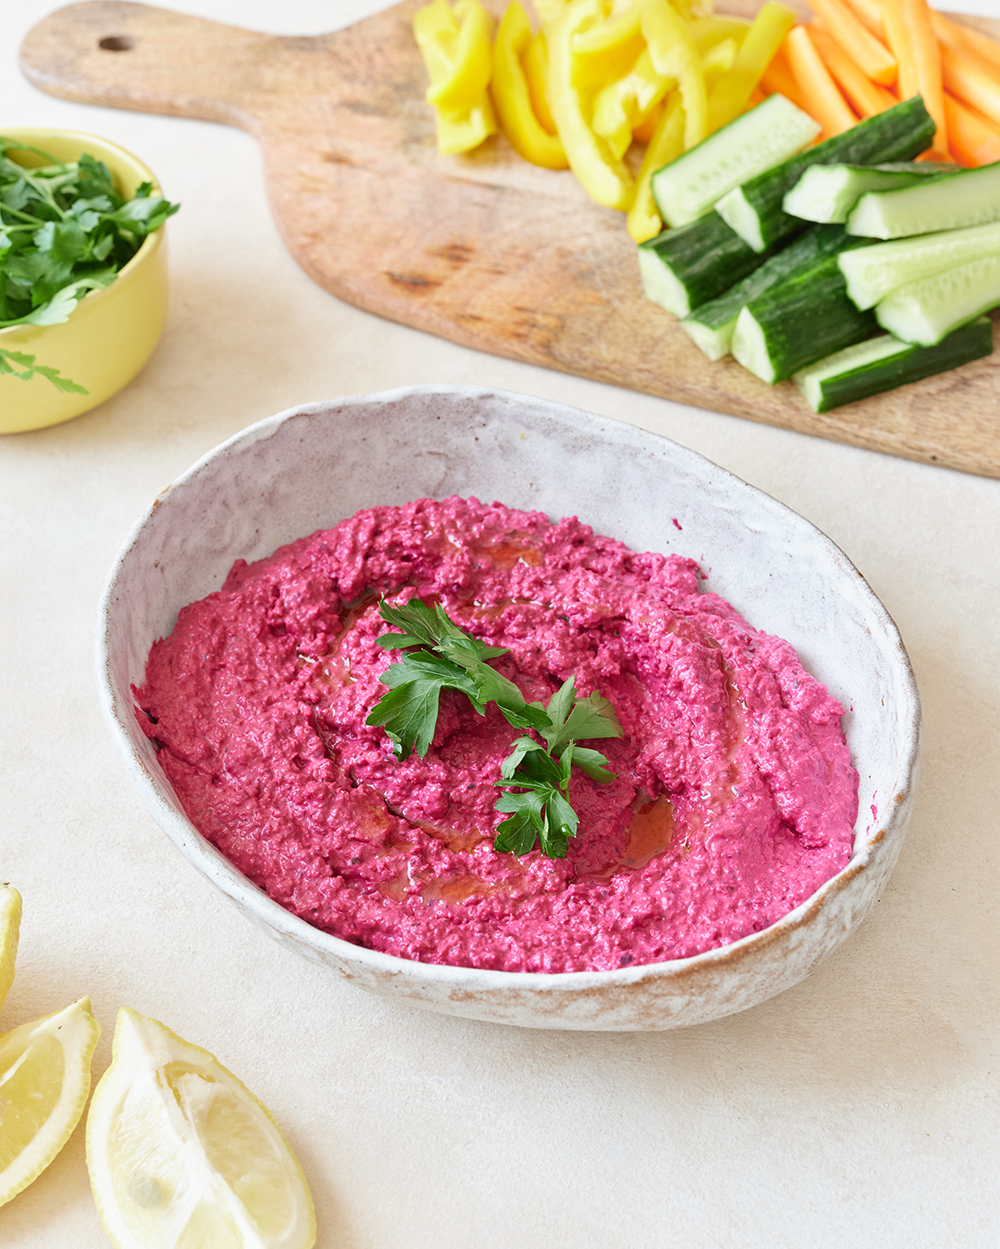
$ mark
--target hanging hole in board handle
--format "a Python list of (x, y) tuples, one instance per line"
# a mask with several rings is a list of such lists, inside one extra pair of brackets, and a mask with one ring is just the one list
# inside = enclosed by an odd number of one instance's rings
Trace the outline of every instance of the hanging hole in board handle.
[(125, 52), (131, 50), (135, 45), (134, 40), (127, 36), (108, 36), (100, 39), (98, 45), (101, 49), (114, 52)]

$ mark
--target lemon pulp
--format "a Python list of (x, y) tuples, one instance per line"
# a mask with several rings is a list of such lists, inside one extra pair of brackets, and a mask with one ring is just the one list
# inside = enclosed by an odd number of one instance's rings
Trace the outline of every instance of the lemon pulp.
[(89, 1000), (84, 998), (62, 1011), (23, 1025), (0, 1038), (0, 1206), (11, 1199), (48, 1166), (69, 1138), (84, 1109), (90, 1086), (90, 1063), (101, 1031), (90, 1010)]
[(95, 1198), (109, 1238), (120, 1249), (307, 1249), (315, 1243), (315, 1221), (311, 1197), (300, 1167), (270, 1113), (239, 1080), (206, 1051), (182, 1040), (160, 1023), (124, 1009), (119, 1012), (112, 1065), (95, 1091), (87, 1126), (87, 1156)]
[(0, 1008), (13, 981), (22, 908), (21, 897), (18, 891), (7, 883), (0, 882)]

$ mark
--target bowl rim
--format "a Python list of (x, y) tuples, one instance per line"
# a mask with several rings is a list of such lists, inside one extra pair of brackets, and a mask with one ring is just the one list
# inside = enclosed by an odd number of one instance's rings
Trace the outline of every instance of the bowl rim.
[[(161, 246), (163, 230), (162, 226), (145, 238), (137, 251), (117, 273), (114, 280), (106, 287), (88, 291), (70, 314), (67, 321), (45, 326), (23, 323), (0, 328), (0, 342), (5, 336), (32, 331), (37, 333), (71, 323), (74, 315), (84, 303), (90, 308), (121, 288), (120, 283), (151, 256)], [(139, 158), (116, 142), (88, 132), (47, 127), (0, 127), (0, 135), (27, 143), (36, 137), (48, 135), (98, 144), (133, 163), (144, 176), (142, 180), (151, 182), (155, 194), (162, 195), (162, 189), (151, 169)]]
[[(610, 986), (631, 987), (646, 981), (684, 981), (707, 967), (733, 967), (809, 924), (815, 916), (869, 869), (872, 851), (892, 839), (902, 842), (918, 775), (921, 729), (921, 704), (912, 665), (894, 620), (859, 570), (834, 541), (794, 509), (693, 450), (655, 432), (566, 404), (493, 387), (440, 384), (421, 384), (298, 405), (251, 424), (208, 451), (160, 492), (132, 527), (113, 562), (99, 602), (95, 659), (99, 702), (104, 718), (149, 813), (185, 858), (229, 898), (264, 926), (297, 945), (304, 945), (377, 974), (403, 976), (418, 974), (424, 981), (464, 993), (523, 988), (555, 994), (566, 991), (585, 992)], [(900, 758), (901, 789), (884, 802), (888, 811), (880, 825), (860, 847), (862, 811), (855, 825), (855, 844), (849, 862), (802, 903), (767, 927), (733, 942), (684, 958), (613, 969), (564, 972), (515, 972), (411, 960), (358, 945), (316, 927), (287, 910), (236, 869), (190, 820), (165, 802), (117, 712), (108, 623), (129, 554), (159, 511), (163, 498), (178, 486), (187, 485), (230, 449), (264, 440), (293, 418), (398, 401), (414, 395), (458, 395), (465, 397), (540, 402), (555, 415), (581, 414), (658, 443), (678, 462), (750, 490), (785, 521), (807, 528), (852, 577), (895, 649), (900, 679), (902, 739), (908, 743), (905, 758)]]

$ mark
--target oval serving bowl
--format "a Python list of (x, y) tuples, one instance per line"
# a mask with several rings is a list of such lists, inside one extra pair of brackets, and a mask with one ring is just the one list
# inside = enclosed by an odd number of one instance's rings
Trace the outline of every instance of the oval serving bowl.
[[(39, 375), (28, 381), (8, 375), (0, 376), (0, 433), (24, 432), (61, 423), (91, 410), (123, 388), (143, 367), (159, 340), (166, 319), (168, 298), (167, 265), (164, 228), (150, 234), (108, 287), (88, 293), (64, 323), (48, 326), (20, 325), (0, 330), (0, 348), (34, 356), (37, 364), (52, 367), (87, 389), (87, 394), (63, 393)], [(0, 131), (6, 137), (37, 148), (63, 161), (75, 161), (86, 151), (107, 165), (121, 192), (130, 198), (142, 182), (152, 182), (155, 195), (162, 193), (152, 172), (134, 155), (108, 140), (82, 132), (15, 128)], [(30, 152), (11, 151), (11, 160), (32, 168), (43, 164), (45, 160)]]
[[(515, 1025), (569, 1029), (652, 1030), (704, 1022), (750, 1007), (797, 983), (852, 932), (876, 901), (897, 859), (914, 796), (921, 711), (909, 661), (892, 619), (845, 555), (807, 520), (705, 459), (657, 435), (542, 399), (481, 389), (437, 385), (302, 406), (260, 422), (213, 450), (157, 498), (127, 540), (111, 572), (99, 613), (97, 676), (103, 711), (131, 777), (153, 817), (185, 857), (273, 939), (372, 991), (444, 1013)], [(580, 519), (633, 548), (693, 556), (708, 575), (708, 587), (729, 600), (754, 626), (791, 641), (805, 665), (848, 709), (843, 723), (860, 782), (859, 818), (851, 863), (801, 906), (762, 932), (691, 958), (604, 972), (511, 973), (419, 963), (368, 950), (320, 931), (287, 912), (233, 868), (187, 819), (136, 720), (131, 685), (141, 683), (151, 644), (171, 631), (180, 608), (220, 587), (236, 557), (250, 561), (367, 507), (453, 494)]]

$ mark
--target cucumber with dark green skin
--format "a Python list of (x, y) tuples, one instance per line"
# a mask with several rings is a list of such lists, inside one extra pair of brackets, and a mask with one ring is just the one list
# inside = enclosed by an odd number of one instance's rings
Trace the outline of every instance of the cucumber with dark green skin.
[(783, 210), (783, 199), (809, 166), (817, 164), (872, 165), (911, 159), (931, 146), (936, 126), (918, 95), (868, 119), (747, 182), (718, 201), (716, 209), (728, 224), (755, 250), (764, 250), (801, 227), (801, 221)]
[[(645, 291), (648, 297), (679, 317), (684, 317), (694, 308), (714, 298), (758, 267), (767, 259), (770, 252), (758, 253), (740, 238), (715, 212), (711, 212), (693, 222), (668, 230), (638, 246), (639, 265)], [(806, 228), (806, 222), (798, 222), (801, 228)]]
[(858, 310), (847, 294), (845, 280), (838, 265), (839, 251), (858, 244), (846, 235), (843, 247), (814, 266), (806, 265), (747, 304), (739, 315), (734, 333), (732, 351), (735, 358), (757, 376), (771, 384), (785, 380), (809, 365), (853, 344), (874, 336), (879, 328), (873, 312)]
[(803, 266), (813, 266), (826, 256), (837, 255), (844, 249), (845, 231), (841, 225), (820, 225), (812, 228), (785, 245), (746, 277), (719, 296), (697, 307), (681, 322), (681, 326), (710, 360), (719, 360), (729, 353), (736, 322), (742, 307), (778, 283), (787, 279)]
[(989, 318), (982, 317), (959, 328), (935, 345), (928, 347), (900, 342), (887, 334), (848, 348), (796, 374), (794, 381), (815, 412), (821, 413), (954, 368), (990, 354), (992, 350), (992, 324)]

